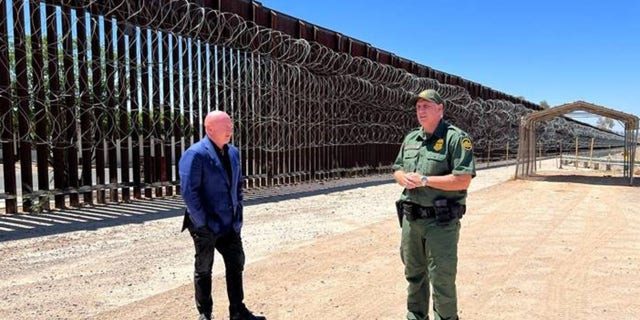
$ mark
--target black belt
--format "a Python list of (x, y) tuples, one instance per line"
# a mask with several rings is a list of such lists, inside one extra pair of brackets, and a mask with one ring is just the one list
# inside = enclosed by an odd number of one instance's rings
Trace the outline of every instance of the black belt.
[(434, 218), (435, 216), (435, 209), (432, 207), (424, 207), (416, 205), (414, 208), (414, 217), (417, 218), (424, 218), (422, 219), (429, 218)]

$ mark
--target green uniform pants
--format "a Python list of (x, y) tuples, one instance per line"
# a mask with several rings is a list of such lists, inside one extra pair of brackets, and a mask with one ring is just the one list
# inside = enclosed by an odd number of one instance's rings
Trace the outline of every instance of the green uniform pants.
[(429, 282), (433, 289), (433, 302), (434, 316), (436, 320), (453, 320), (458, 319), (457, 314), (456, 278), (457, 266), (457, 246), (459, 238), (460, 226), (459, 220), (454, 220), (445, 226), (437, 225), (435, 219), (420, 219), (410, 222), (404, 217), (402, 229), (401, 255), (405, 268), (405, 276), (408, 282), (407, 319), (416, 320), (423, 320), (428, 319), (429, 293)]

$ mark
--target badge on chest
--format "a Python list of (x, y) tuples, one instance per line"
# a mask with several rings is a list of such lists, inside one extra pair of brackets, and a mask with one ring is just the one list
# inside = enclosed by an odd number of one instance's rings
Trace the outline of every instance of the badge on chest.
[(441, 138), (435, 142), (433, 149), (434, 151), (438, 152), (443, 149), (444, 140)]

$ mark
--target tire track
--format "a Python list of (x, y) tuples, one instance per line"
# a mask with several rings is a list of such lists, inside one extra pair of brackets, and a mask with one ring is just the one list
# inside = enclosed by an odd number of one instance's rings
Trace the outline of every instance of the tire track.
[[(583, 203), (574, 210), (584, 226), (574, 232), (570, 237), (571, 253), (566, 258), (558, 260), (552, 267), (554, 271), (547, 279), (547, 287), (550, 294), (546, 296), (546, 300), (542, 305), (548, 307), (548, 312), (562, 319), (590, 318), (598, 315), (588, 314), (592, 308), (591, 297), (592, 293), (582, 289), (583, 286), (591, 287), (589, 274), (592, 269), (595, 259), (603, 253), (606, 247), (607, 240), (615, 238), (621, 231), (627, 229), (627, 220), (624, 214), (620, 211), (608, 209), (604, 201), (599, 202)], [(586, 196), (592, 199), (603, 198), (602, 189), (611, 187), (591, 188)]]
[[(474, 298), (474, 304), (481, 307), (475, 311), (481, 315), (492, 314), (505, 295), (509, 295), (511, 290), (506, 284), (521, 272), (531, 260), (531, 256), (546, 245), (570, 215), (562, 213), (571, 213), (577, 205), (584, 201), (587, 195), (579, 190), (571, 190), (562, 195), (563, 201), (547, 201), (543, 204), (536, 206), (536, 199), (549, 199), (558, 198), (553, 183), (543, 189), (537, 188), (534, 200), (531, 194), (531, 185), (540, 182), (524, 181), (509, 181), (503, 186), (511, 191), (512, 197), (504, 197), (504, 193), (494, 193), (493, 197), (482, 198), (483, 193), (477, 194), (479, 203), (476, 203), (485, 215), (482, 219), (463, 228), (463, 234), (473, 235), (478, 244), (474, 252), (460, 252), (466, 255), (470, 255), (476, 258), (489, 257), (499, 262), (490, 269), (485, 269), (478, 286), (485, 288), (486, 294)], [(509, 203), (516, 203), (529, 204), (506, 213), (503, 208), (510, 208)], [(462, 265), (468, 265), (470, 261), (464, 261)], [(460, 247), (464, 249), (464, 241)], [(514, 242), (517, 237), (521, 239)], [(461, 260), (466, 258), (461, 255)]]

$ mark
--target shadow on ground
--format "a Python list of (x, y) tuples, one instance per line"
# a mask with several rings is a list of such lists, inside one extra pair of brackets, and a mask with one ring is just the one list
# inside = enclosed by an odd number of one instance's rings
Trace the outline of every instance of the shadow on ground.
[[(0, 242), (24, 239), (84, 230), (92, 230), (121, 225), (141, 223), (183, 215), (184, 206), (181, 197), (176, 196), (171, 198), (133, 201), (129, 203), (118, 203), (52, 211), (38, 214), (0, 215)], [(281, 201), (317, 195), (385, 184), (393, 182), (389, 175), (332, 180), (316, 183), (311, 183), (259, 189), (253, 189), (245, 191), (245, 206), (269, 202)]]
[(633, 185), (630, 185), (630, 179), (623, 177), (616, 177), (609, 175), (596, 176), (576, 175), (561, 175), (547, 174), (545, 175), (532, 175), (526, 178), (526, 180), (568, 183), (575, 183), (596, 185), (619, 186), (640, 186), (640, 179), (633, 179)]

